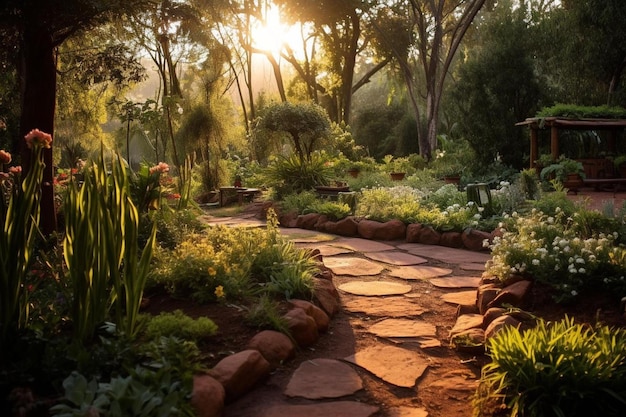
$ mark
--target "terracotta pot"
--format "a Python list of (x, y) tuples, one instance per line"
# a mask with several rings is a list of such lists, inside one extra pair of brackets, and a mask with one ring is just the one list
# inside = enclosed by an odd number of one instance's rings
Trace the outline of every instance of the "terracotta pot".
[(392, 180), (397, 181), (403, 180), (405, 177), (406, 173), (402, 172), (394, 172), (390, 173)]
[(356, 168), (352, 168), (347, 171), (349, 175), (353, 177), (353, 178), (357, 178), (359, 176), (360, 170)]
[(450, 175), (444, 177), (444, 182), (448, 183), (449, 184), (457, 184), (457, 186), (460, 182), (460, 176)]

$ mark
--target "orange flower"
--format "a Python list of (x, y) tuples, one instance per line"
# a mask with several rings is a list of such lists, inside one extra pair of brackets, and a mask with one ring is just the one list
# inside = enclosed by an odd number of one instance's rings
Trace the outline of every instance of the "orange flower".
[(169, 172), (169, 165), (163, 162), (159, 162), (158, 164), (150, 168), (149, 172), (150, 174), (151, 175), (157, 172), (161, 174), (168, 172)]
[(7, 164), (11, 162), (12, 158), (10, 153), (3, 150), (0, 150), (0, 164)]
[(50, 134), (43, 132), (38, 129), (33, 129), (25, 136), (25, 140), (28, 148), (32, 149), (34, 143), (38, 143), (49, 149), (51, 146), (52, 141), (52, 137)]
[(14, 166), (9, 168), (9, 172), (14, 175), (18, 175), (22, 173), (22, 167), (20, 166)]

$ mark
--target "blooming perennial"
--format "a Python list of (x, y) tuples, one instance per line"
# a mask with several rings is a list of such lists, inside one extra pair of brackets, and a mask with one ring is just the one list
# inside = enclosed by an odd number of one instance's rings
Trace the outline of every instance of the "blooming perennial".
[(28, 148), (32, 149), (35, 144), (38, 143), (42, 145), (42, 147), (47, 149), (51, 148), (52, 138), (50, 134), (43, 132), (38, 129), (32, 129), (25, 137), (25, 141)]

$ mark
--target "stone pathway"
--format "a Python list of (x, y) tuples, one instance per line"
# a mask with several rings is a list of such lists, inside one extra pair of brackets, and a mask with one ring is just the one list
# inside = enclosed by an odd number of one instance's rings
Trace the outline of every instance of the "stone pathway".
[[(323, 336), (320, 345), (299, 353), (293, 363), (284, 369), (279, 368), (269, 379), (252, 393), (226, 406), (223, 417), (331, 417), (335, 416), (358, 417), (378, 416), (393, 417), (417, 417), (453, 415), (457, 417), (471, 416), (470, 397), (476, 390), (480, 366), (471, 366), (477, 359), (463, 356), (449, 347), (448, 336), (456, 321), (456, 305), (474, 303), (480, 275), (490, 255), (451, 248), (398, 242), (379, 242), (356, 238), (338, 237), (300, 229), (280, 229), (282, 233), (301, 247), (319, 249), (325, 266), (333, 271), (335, 285), (339, 290), (343, 311), (332, 320), (329, 334)], [(340, 346), (332, 344), (337, 339), (350, 341)], [(218, 224), (231, 224), (229, 219), (220, 219)], [(254, 220), (245, 220), (245, 226), (254, 226)], [(240, 218), (231, 221), (241, 225)]]

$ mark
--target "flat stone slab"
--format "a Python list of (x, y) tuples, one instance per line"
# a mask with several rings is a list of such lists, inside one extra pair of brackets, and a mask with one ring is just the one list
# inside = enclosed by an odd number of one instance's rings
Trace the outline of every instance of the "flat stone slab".
[(321, 233), (305, 229), (295, 228), (281, 228), (279, 233), (295, 243), (306, 243), (327, 242), (336, 240), (336, 236), (329, 234)]
[(390, 250), (394, 250), (396, 248), (390, 245), (372, 240), (365, 239), (359, 238), (344, 238), (335, 241), (332, 245), (346, 248), (352, 250), (356, 252), (364, 253), (371, 252), (377, 252)]
[(363, 276), (372, 276), (380, 274), (384, 269), (383, 265), (365, 259), (354, 257), (325, 257), (323, 260), (324, 265), (330, 269), (336, 275)]
[(370, 252), (363, 254), (368, 258), (372, 260), (382, 262), (393, 265), (400, 266), (413, 265), (417, 265), (422, 264), (428, 262), (427, 259), (414, 255), (403, 252), (395, 251), (386, 251), (382, 252)]
[(368, 296), (375, 296), (398, 295), (404, 294), (409, 292), (413, 289), (410, 285), (386, 281), (351, 281), (338, 286), (339, 290), (355, 295)]
[(428, 367), (426, 359), (420, 356), (417, 352), (393, 346), (381, 345), (367, 348), (344, 359), (363, 368), (385, 381), (396, 386), (410, 388), (416, 385), (416, 381), (420, 378)]
[(387, 410), (386, 415), (388, 417), (428, 417), (428, 413), (426, 409), (415, 407), (394, 407)]
[(428, 245), (416, 243), (406, 243), (398, 246), (398, 248), (418, 256), (422, 256), (439, 260), (446, 263), (458, 264), (463, 263), (484, 263), (492, 257), (491, 254), (441, 246), (435, 245)]
[(442, 345), (440, 340), (430, 337), (425, 337), (409, 338), (403, 337), (405, 338), (386, 338), (393, 343), (405, 346), (415, 346), (421, 349), (428, 349), (441, 347)]
[(476, 392), (479, 382), (473, 375), (464, 370), (460, 370), (456, 371), (452, 371), (438, 377), (432, 382), (424, 387), (420, 385), (420, 389), (440, 393), (443, 397), (456, 399), (462, 401), (469, 399)]
[(486, 267), (485, 268), (485, 263), (481, 263), (471, 262), (470, 263), (466, 263), (459, 265), (460, 269), (467, 271), (477, 271), (482, 272), (480, 271), (485, 271)]
[(317, 249), (321, 254), (323, 257), (350, 254), (354, 252), (350, 250), (345, 248), (337, 247), (325, 244), (323, 245), (317, 245), (308, 243), (306, 244), (297, 244), (298, 247), (312, 250)]
[(457, 334), (470, 329), (475, 328), (481, 328), (483, 321), (483, 316), (480, 314), (463, 314), (458, 317), (454, 326), (450, 331), (451, 335)]
[(332, 359), (325, 359), (321, 358), (303, 362), (294, 373), (285, 389), (284, 394), (290, 397), (301, 397), (315, 400), (329, 398), (337, 398), (353, 394), (363, 388), (362, 380), (351, 366), (339, 361)]
[(261, 417), (289, 417), (293, 416), (302, 417), (341, 417), (345, 416), (356, 417), (370, 417), (379, 411), (378, 407), (354, 401), (337, 401), (333, 402), (327, 402), (315, 404), (297, 405), (280, 405), (274, 406), (258, 415)]
[(343, 308), (347, 311), (355, 313), (363, 313), (370, 316), (379, 317), (395, 317), (418, 316), (426, 311), (411, 298), (399, 297), (378, 298), (370, 297), (365, 298), (359, 297), (355, 299), (349, 300), (343, 302)]
[(369, 327), (368, 331), (380, 337), (394, 337), (398, 338), (403, 337), (436, 337), (436, 327), (431, 324), (416, 320), (404, 319), (386, 319), (374, 324)]
[(453, 276), (449, 277), (441, 278), (435, 278), (428, 281), (436, 287), (443, 288), (476, 288), (479, 286), (481, 279), (480, 277), (472, 277)]
[(402, 266), (391, 270), (388, 275), (393, 277), (410, 280), (420, 280), (449, 275), (453, 271), (450, 269), (432, 266), (423, 266), (416, 265), (412, 266)]
[(464, 305), (472, 305), (476, 303), (477, 294), (476, 290), (472, 290), (468, 291), (465, 291), (449, 293), (442, 295), (442, 299), (446, 302), (451, 304)]

